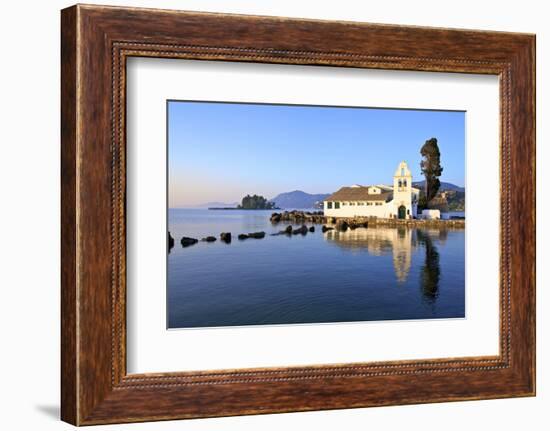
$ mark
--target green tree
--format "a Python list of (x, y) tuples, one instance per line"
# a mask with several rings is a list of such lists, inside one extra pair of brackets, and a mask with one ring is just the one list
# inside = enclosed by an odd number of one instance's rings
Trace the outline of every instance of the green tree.
[(425, 177), (425, 188), (424, 193), (426, 201), (424, 205), (429, 206), (430, 201), (435, 197), (440, 187), (440, 182), (439, 178), (442, 174), (443, 168), (440, 163), (440, 153), (436, 138), (431, 138), (425, 142), (420, 151), (423, 158), (420, 164), (422, 173)]
[(255, 194), (251, 196), (251, 195), (247, 194), (242, 200), (241, 205), (238, 206), (238, 208), (245, 209), (270, 209), (274, 208), (275, 204), (273, 202), (269, 202), (267, 199), (262, 196), (259, 196)]

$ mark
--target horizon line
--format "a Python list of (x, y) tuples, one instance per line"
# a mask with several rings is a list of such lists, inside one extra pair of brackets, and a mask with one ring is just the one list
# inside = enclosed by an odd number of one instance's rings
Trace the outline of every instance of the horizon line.
[[(178, 206), (167, 206), (172, 209), (195, 208), (204, 208), (205, 205), (211, 203), (215, 204), (215, 203), (227, 205), (232, 205), (234, 204), (239, 205), (240, 203), (239, 201), (233, 202), (225, 202), (225, 199), (215, 199), (210, 201), (195, 203), (185, 204), (181, 204)], [(285, 192), (281, 192), (272, 198), (267, 198), (268, 201), (271, 201), (281, 194), (284, 194), (298, 192), (304, 193), (310, 195), (329, 195), (336, 192), (309, 193), (303, 190), (297, 189)], [(459, 185), (451, 182), (441, 181), (454, 186), (465, 189), (465, 185)], [(247, 195), (253, 195), (258, 193), (253, 193), (247, 192), (243, 197)], [(375, 185), (384, 185), (389, 186), (385, 183), (376, 183)], [(416, 182), (421, 182), (426, 180), (419, 181), (413, 181), (413, 185)], [(357, 184), (366, 187), (371, 185), (365, 185)], [(350, 187), (348, 186), (340, 186), (343, 187)], [(258, 195), (263, 197), (263, 195)]]

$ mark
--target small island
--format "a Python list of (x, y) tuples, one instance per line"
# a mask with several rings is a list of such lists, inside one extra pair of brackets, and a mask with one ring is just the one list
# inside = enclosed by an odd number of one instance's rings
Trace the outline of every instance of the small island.
[(247, 194), (242, 200), (240, 204), (235, 207), (211, 207), (207, 209), (212, 210), (266, 210), (281, 209), (276, 206), (275, 202), (270, 201), (264, 197), (255, 194), (251, 196), (252, 195)]

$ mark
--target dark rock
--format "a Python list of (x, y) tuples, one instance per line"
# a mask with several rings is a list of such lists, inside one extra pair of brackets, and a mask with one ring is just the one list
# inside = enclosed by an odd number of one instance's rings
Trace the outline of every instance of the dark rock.
[(273, 213), (270, 218), (270, 221), (273, 223), (277, 223), (281, 221), (281, 214), (277, 213)]
[(245, 234), (239, 234), (238, 237), (239, 240), (244, 240), (248, 238), (249, 238), (249, 236)]
[(188, 247), (188, 246), (196, 244), (198, 241), (197, 239), (188, 237), (182, 237), (180, 242), (181, 242), (182, 247)]
[(296, 229), (292, 231), (292, 234), (296, 235), (299, 234), (306, 235), (308, 231), (308, 230), (307, 226), (303, 225), (301, 227)]
[(301, 224), (305, 222), (318, 223), (325, 223), (327, 219), (324, 215), (322, 211), (312, 211), (314, 212), (306, 211), (293, 210), (291, 211), (285, 211), (281, 213), (272, 213), (270, 220), (274, 223), (277, 223), (281, 221), (292, 222)]
[(201, 239), (201, 241), (208, 242), (214, 242), (216, 241), (216, 237), (212, 236), (208, 236), (206, 237)]
[(312, 217), (312, 221), (315, 223), (320, 223), (318, 224), (324, 223), (326, 222), (326, 218), (322, 215), (315, 215)]
[(312, 226), (309, 228), (309, 232), (315, 232), (315, 228), (316, 227)]
[(283, 232), (287, 234), (291, 234), (293, 230), (292, 226), (290, 225), (288, 225)]
[(250, 238), (261, 239), (265, 237), (265, 232), (261, 231), (262, 232), (258, 232), (248, 233), (248, 237)]
[(345, 232), (348, 228), (348, 224), (345, 220), (339, 219), (336, 223), (336, 229), (340, 231)]
[(324, 233), (331, 230), (334, 230), (334, 227), (328, 227), (330, 226), (323, 225), (322, 228), (322, 232)]
[(174, 239), (171, 235), (169, 231), (168, 232), (168, 251), (169, 251), (174, 247), (174, 243), (175, 243)]
[(229, 232), (222, 232), (220, 235), (221, 242), (222, 241), (226, 243), (231, 243), (231, 233)]

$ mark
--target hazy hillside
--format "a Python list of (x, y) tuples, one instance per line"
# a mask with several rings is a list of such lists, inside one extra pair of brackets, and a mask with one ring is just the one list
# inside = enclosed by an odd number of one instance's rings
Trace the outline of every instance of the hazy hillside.
[[(289, 192), (281, 193), (270, 200), (270, 202), (274, 202), (277, 207), (283, 209), (288, 209), (295, 208), (299, 209), (314, 208), (322, 208), (322, 201), (328, 197), (332, 193), (320, 194), (312, 194), (299, 190)], [(217, 202), (207, 202), (202, 204), (192, 206), (195, 208), (210, 208), (214, 207), (221, 208), (230, 208), (237, 207), (239, 203), (235, 202), (231, 203)], [(451, 183), (441, 182), (441, 186), (439, 191), (453, 191), (460, 192), (457, 197), (463, 199), (464, 188)], [(413, 186), (418, 188), (423, 189), (424, 185), (424, 181), (419, 181), (417, 182), (413, 182)]]
[(331, 195), (329, 194), (311, 194), (301, 191), (298, 190), (290, 192), (282, 193), (271, 199), (272, 202), (275, 202), (276, 206), (283, 209), (288, 208), (314, 208), (321, 207), (320, 204), (324, 199)]
[[(442, 181), (440, 187), (439, 191), (449, 191), (447, 190), (465, 192), (465, 188), (463, 187), (458, 186), (451, 183), (443, 182)], [(413, 187), (419, 188), (422, 189), (424, 188), (425, 180), (422, 180), (424, 181), (413, 182)]]
[(208, 202), (200, 204), (188, 206), (188, 207), (197, 208), (213, 208), (211, 207), (218, 208), (232, 208), (237, 207), (238, 203), (237, 202), (231, 203), (217, 202), (213, 201), (215, 202)]

